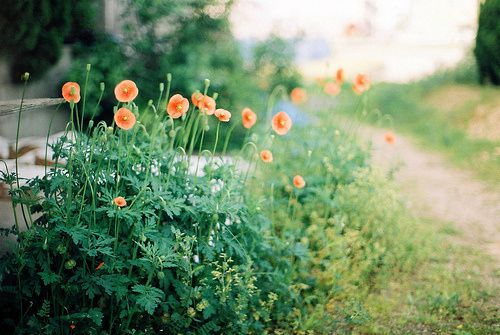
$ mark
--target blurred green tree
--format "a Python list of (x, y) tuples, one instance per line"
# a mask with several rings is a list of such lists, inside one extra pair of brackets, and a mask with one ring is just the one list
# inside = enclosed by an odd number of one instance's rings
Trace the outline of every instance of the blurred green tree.
[(69, 37), (77, 38), (81, 32), (93, 25), (94, 5), (93, 0), (72, 0), (68, 1), (54, 0), (3, 0), (0, 9), (0, 43), (1, 47), (0, 52), (7, 57), (11, 67), (11, 77), (13, 81), (18, 81), (22, 73), (29, 71), (34, 78), (42, 76), (49, 68), (59, 60), (65, 40)]
[(273, 34), (265, 40), (258, 43), (253, 50), (253, 64), (254, 72), (257, 77), (259, 87), (269, 92), (279, 85), (283, 85), (289, 91), (298, 86), (300, 86), (302, 78), (296, 67), (294, 62), (295, 56), (295, 42), (287, 40)]
[(476, 46), (474, 50), (478, 66), (481, 83), (490, 82), (496, 85), (500, 85), (500, 0), (486, 0), (481, 4), (476, 41)]

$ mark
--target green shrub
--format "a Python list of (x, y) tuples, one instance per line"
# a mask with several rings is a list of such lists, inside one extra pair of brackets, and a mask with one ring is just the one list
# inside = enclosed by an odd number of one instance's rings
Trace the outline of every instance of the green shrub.
[(51, 0), (5, 0), (0, 10), (0, 44), (2, 48), (1, 52), (7, 56), (11, 64), (11, 79), (18, 83), (22, 73), (30, 72), (34, 78), (39, 78), (53, 65), (58, 61), (62, 53), (62, 47), (67, 37), (76, 38), (94, 22), (93, 0), (73, 0), (69, 1)]
[(500, 0), (486, 0), (481, 4), (476, 41), (476, 46), (474, 51), (479, 69), (481, 83), (490, 82), (496, 85), (500, 85), (500, 22), (498, 18), (500, 17)]
[[(139, 120), (129, 132), (99, 122), (89, 136), (76, 132), (63, 137), (52, 146), (54, 166), (44, 176), (34, 178), (18, 189), (15, 174), (4, 173), (1, 181), (9, 185), (14, 203), (25, 208), (27, 230), (20, 230), (20, 217), (12, 231), (19, 241), (0, 261), (0, 306), (2, 324), (9, 332), (45, 334), (63, 333), (112, 334), (180, 333), (185, 334), (260, 334), (272, 329), (292, 329), (296, 327), (294, 316), (300, 304), (292, 298), (291, 279), (286, 270), (295, 254), (269, 232), (269, 224), (251, 193), (246, 191), (246, 173), (239, 173), (234, 166), (208, 154), (209, 161), (202, 176), (191, 173), (198, 161), (191, 161), (192, 143), (198, 145), (201, 127), (196, 131), (198, 123), (207, 117), (194, 110), (187, 114), (188, 120), (173, 122), (162, 113), (155, 116), (151, 106), (139, 114), (133, 104), (126, 104), (140, 120), (149, 114), (156, 120), (147, 128)], [(115, 201), (117, 197), (123, 197), (127, 204), (122, 207)], [(190, 133), (184, 148), (174, 149)], [(70, 109), (75, 119), (80, 117), (75, 107)]]
[[(210, 150), (201, 150), (198, 159), (191, 160), (194, 149), (201, 148), (205, 137), (207, 116), (193, 108), (176, 121), (156, 112), (153, 102), (140, 112), (133, 102), (118, 105), (129, 109), (138, 120), (129, 131), (121, 130), (120, 118), (110, 127), (104, 122), (89, 126), (87, 133), (76, 132), (72, 120), (68, 127), (73, 131), (52, 146), (54, 164), (44, 176), (28, 180), (26, 186), (17, 187), (17, 175), (5, 172), (0, 180), (9, 186), (14, 205), (23, 206), (27, 230), (20, 230), (21, 216), (13, 228), (2, 233), (14, 234), (18, 239), (11, 251), (0, 259), (0, 319), (5, 330), (22, 334), (42, 333), (129, 334), (169, 333), (178, 334), (327, 334), (350, 331), (368, 321), (371, 316), (364, 303), (368, 295), (384, 286), (392, 274), (411, 268), (416, 259), (411, 224), (393, 190), (384, 179), (371, 169), (367, 153), (355, 144), (349, 132), (332, 130), (332, 117), (316, 113), (323, 125), (295, 126), (285, 137), (272, 135), (267, 122), (259, 119), (260, 129), (250, 131), (247, 141), (231, 165), (216, 155), (216, 145)], [(258, 160), (258, 151), (271, 148), (275, 157), (272, 163), (265, 164)], [(305, 188), (294, 189), (290, 182), (293, 175), (303, 175), (306, 181)], [(80, 118), (82, 113), (70, 103), (71, 120)], [(200, 156), (208, 160), (201, 175), (197, 174)], [(237, 164), (242, 158), (248, 162), (246, 166)], [(126, 121), (134, 120), (130, 113)]]
[(284, 39), (276, 35), (272, 35), (265, 40), (257, 44), (253, 49), (253, 68), (260, 88), (270, 92), (276, 87), (280, 85), (284, 86), (288, 92), (301, 85), (302, 78), (295, 65), (295, 43)]

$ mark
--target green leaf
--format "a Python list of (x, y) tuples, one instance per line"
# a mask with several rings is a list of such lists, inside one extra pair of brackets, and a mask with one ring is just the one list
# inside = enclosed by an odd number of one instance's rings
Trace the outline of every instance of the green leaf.
[(159, 289), (155, 287), (142, 285), (136, 284), (138, 285), (133, 286), (132, 290), (140, 295), (137, 298), (136, 303), (151, 315), (153, 314), (155, 309), (164, 297), (164, 293)]
[(42, 280), (46, 286), (54, 283), (58, 283), (61, 279), (61, 276), (49, 270), (45, 270), (42, 272), (38, 272)]

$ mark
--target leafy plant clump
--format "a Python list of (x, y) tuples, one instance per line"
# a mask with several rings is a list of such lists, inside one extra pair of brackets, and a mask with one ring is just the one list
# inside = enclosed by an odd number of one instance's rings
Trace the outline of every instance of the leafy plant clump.
[[(76, 102), (81, 99), (77, 83), (67, 83), (63, 88), (63, 95), (69, 102), (72, 118), (68, 126), (69, 132), (51, 147), (53, 154), (45, 175), (28, 180), (24, 186), (17, 187), (18, 175), (6, 172), (0, 180), (10, 186), (13, 204), (24, 209), (10, 233), (17, 235), (17, 242), (0, 261), (0, 307), (3, 327), (21, 334), (67, 334), (71, 333), (112, 334), (140, 334), (164, 332), (170, 334), (232, 334), (263, 333), (271, 329), (293, 329), (296, 304), (291, 299), (290, 278), (284, 269), (289, 266), (287, 259), (294, 256), (268, 230), (269, 223), (246, 188), (249, 170), (242, 170), (215, 155), (216, 149), (203, 151), (204, 126), (208, 115), (195, 106), (178, 118), (169, 115), (181, 105), (173, 105), (175, 95), (168, 102), (168, 113), (158, 111), (152, 103), (141, 113), (128, 94), (134, 87), (129, 82), (118, 85), (120, 103), (111, 127), (100, 121), (94, 128), (91, 121), (88, 133), (83, 133)], [(195, 149), (207, 158), (207, 164), (201, 168), (201, 155), (192, 156)], [(153, 117), (154, 122), (147, 126), (140, 120)]]
[[(68, 82), (62, 88), (63, 97), (69, 102), (71, 117), (67, 134), (50, 147), (52, 153), (44, 175), (21, 183), (16, 173), (5, 172), (0, 180), (9, 186), (14, 205), (23, 209), (14, 227), (3, 233), (16, 235), (17, 243), (0, 260), (0, 311), (4, 328), (20, 334), (157, 334), (329, 334), (333, 332), (348, 332), (368, 322), (371, 316), (364, 304), (367, 295), (381, 288), (391, 274), (411, 268), (416, 259), (410, 226), (393, 190), (371, 169), (367, 153), (355, 144), (349, 130), (333, 130), (331, 118), (315, 114), (326, 123), (292, 127), (292, 119), (283, 110), (273, 116), (270, 102), (266, 121), (247, 107), (242, 112), (242, 125), (246, 132), (244, 144), (230, 162), (225, 155), (232, 131), (236, 128), (231, 112), (216, 107), (217, 94), (209, 95), (210, 81), (206, 80), (204, 90), (194, 92), (190, 101), (179, 94), (170, 95), (171, 76), (167, 76), (167, 86), (160, 85), (160, 95), (155, 105), (151, 99), (141, 112), (134, 101), (140, 92), (134, 82), (125, 80), (116, 85), (114, 92), (117, 101), (112, 124), (90, 122), (86, 128), (83, 124), (86, 105), (86, 86), (82, 96), (78, 83)], [(294, 103), (301, 104), (308, 98), (304, 89), (294, 88), (291, 97)], [(360, 95), (369, 88), (369, 82), (365, 78), (354, 86)], [(216, 139), (208, 147), (205, 141), (210, 130)], [(226, 136), (220, 136), (221, 124), (230, 124)], [(209, 118), (218, 125), (209, 130)], [(281, 91), (275, 89), (272, 98), (277, 99)]]

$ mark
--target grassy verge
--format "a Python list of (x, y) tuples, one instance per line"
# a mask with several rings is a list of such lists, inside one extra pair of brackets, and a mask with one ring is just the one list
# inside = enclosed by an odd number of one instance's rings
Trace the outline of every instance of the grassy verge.
[[(482, 87), (468, 83), (455, 83), (453, 78), (441, 75), (436, 75), (425, 80), (409, 84), (378, 84), (369, 93), (368, 101), (369, 111), (367, 121), (383, 127), (394, 128), (395, 132), (400, 132), (411, 135), (423, 146), (444, 153), (452, 162), (458, 166), (472, 171), (480, 178), (495, 184), (500, 183), (500, 128), (498, 120), (500, 119), (500, 89), (492, 87)], [(341, 95), (339, 102), (338, 110), (346, 114), (351, 113), (356, 102), (355, 96), (350, 93)], [(383, 119), (379, 115), (386, 115)]]
[(456, 233), (449, 225), (426, 220), (420, 220), (422, 231), (427, 230), (428, 244), (423, 246), (426, 257), (413, 271), (400, 274), (388, 283), (386, 288), (369, 296), (366, 301), (366, 307), (372, 317), (370, 323), (360, 326), (358, 332), (365, 334), (453, 334), (457, 335), (480, 334), (492, 334), (500, 332), (499, 305), (499, 272), (488, 265), (494, 262), (477, 250), (459, 245), (455, 241)]
[[(302, 257), (293, 261), (293, 276), (301, 289), (308, 314), (301, 316), (301, 329), (320, 334), (491, 334), (499, 332), (498, 309), (498, 275), (488, 265), (492, 262), (482, 254), (458, 243), (458, 234), (451, 225), (413, 217), (401, 203), (396, 189), (371, 166), (365, 152), (358, 147), (352, 139), (353, 135), (336, 129), (346, 129), (337, 125), (338, 119), (332, 110), (320, 106), (313, 111), (315, 123), (294, 131), (285, 139), (276, 139), (271, 149), (277, 161), (261, 168), (262, 174), (253, 188), (271, 196), (271, 211), (267, 213), (273, 223), (276, 234), (296, 248), (299, 244), (303, 249)], [(303, 175), (307, 186), (302, 190), (292, 190), (289, 177), (297, 174)]]

